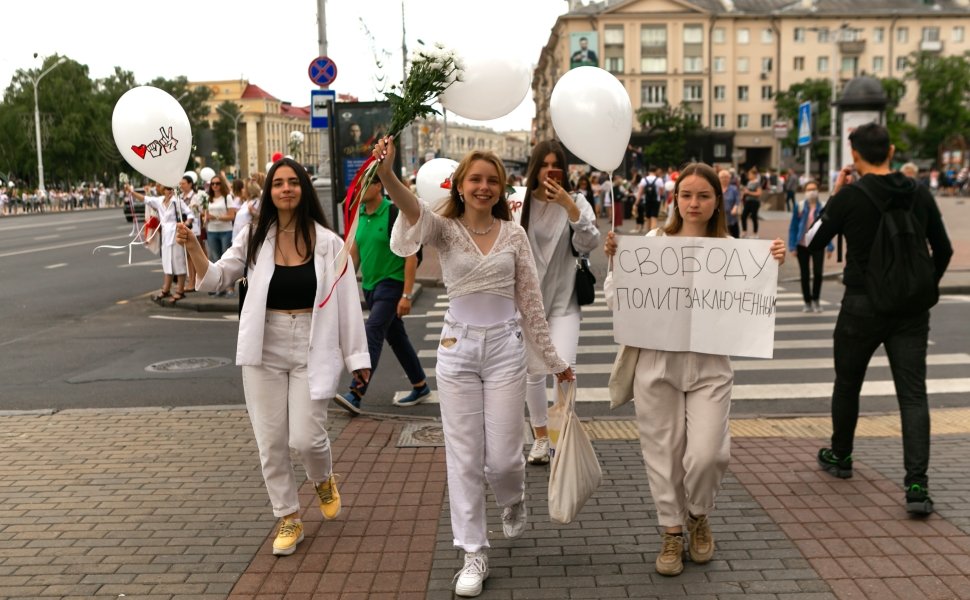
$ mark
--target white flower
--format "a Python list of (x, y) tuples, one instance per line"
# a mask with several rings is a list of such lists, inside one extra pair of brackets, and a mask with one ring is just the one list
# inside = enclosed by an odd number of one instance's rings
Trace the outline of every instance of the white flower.
[(294, 143), (299, 144), (303, 143), (304, 139), (304, 134), (300, 131), (292, 131), (290, 134), (290, 141)]

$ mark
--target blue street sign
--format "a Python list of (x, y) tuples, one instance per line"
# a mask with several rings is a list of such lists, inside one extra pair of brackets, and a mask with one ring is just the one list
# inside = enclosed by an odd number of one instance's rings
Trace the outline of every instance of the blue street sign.
[(334, 81), (337, 75), (337, 67), (333, 60), (325, 56), (321, 56), (314, 59), (310, 64), (308, 68), (308, 74), (311, 81), (318, 86), (328, 86)]
[(336, 91), (332, 90), (311, 90), (311, 127), (315, 129), (324, 129), (328, 128), (328, 115), (327, 104), (335, 102)]
[(804, 102), (799, 105), (798, 122), (798, 146), (806, 146), (812, 143), (811, 107), (811, 102)]

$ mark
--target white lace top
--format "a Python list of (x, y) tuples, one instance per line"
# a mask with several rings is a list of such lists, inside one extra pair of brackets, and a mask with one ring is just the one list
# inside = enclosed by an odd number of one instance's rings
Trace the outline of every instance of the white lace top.
[(391, 233), (390, 248), (400, 256), (408, 256), (416, 253), (420, 245), (435, 247), (439, 253), (443, 279), (450, 299), (474, 293), (483, 292), (513, 299), (519, 311), (529, 356), (529, 371), (537, 373), (559, 373), (570, 365), (559, 357), (551, 340), (543, 306), (539, 283), (528, 237), (522, 227), (509, 221), (499, 221), (500, 230), (496, 241), (488, 254), (483, 254), (462, 224), (456, 219), (446, 218), (431, 211), (426, 203), (421, 202), (421, 216), (414, 225), (409, 225), (406, 217), (398, 218)]

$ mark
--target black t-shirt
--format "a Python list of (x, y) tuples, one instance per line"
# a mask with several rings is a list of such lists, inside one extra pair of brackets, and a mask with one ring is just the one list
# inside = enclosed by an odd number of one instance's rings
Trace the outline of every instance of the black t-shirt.
[(881, 216), (879, 209), (858, 186), (863, 184), (875, 196), (903, 205), (913, 202), (914, 217), (924, 226), (924, 232), (932, 252), (937, 280), (941, 278), (953, 253), (938, 207), (929, 191), (899, 172), (886, 175), (867, 175), (858, 182), (844, 187), (826, 203), (819, 228), (809, 246), (809, 251), (821, 251), (835, 235), (842, 233), (847, 243), (847, 251), (843, 280), (849, 294), (865, 294), (865, 276), (870, 250), (875, 240), (876, 232)]

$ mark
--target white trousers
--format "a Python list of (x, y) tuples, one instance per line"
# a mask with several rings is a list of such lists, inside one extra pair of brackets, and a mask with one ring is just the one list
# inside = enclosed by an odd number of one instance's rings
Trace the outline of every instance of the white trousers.
[(242, 366), (243, 382), (247, 408), (257, 443), (264, 481), (276, 516), (281, 517), (300, 511), (298, 489), (290, 457), (291, 448), (299, 454), (309, 480), (317, 484), (328, 479), (332, 471), (332, 461), (329, 437), (325, 429), (328, 401), (311, 401), (307, 372), (311, 313), (293, 315), (267, 311), (261, 366)]
[[(575, 367), (580, 329), (580, 312), (559, 316), (553, 316), (548, 319), (551, 339), (558, 355)], [(534, 375), (530, 373), (527, 377), (527, 404), (531, 424), (534, 428), (547, 426), (548, 420), (548, 408), (549, 402), (547, 390), (548, 381), (552, 378), (548, 375), (542, 374)]]
[(445, 442), (449, 496), (454, 545), (468, 552), (476, 552), (489, 546), (487, 535), (485, 483), (489, 485), (499, 505), (505, 507), (516, 503), (524, 497), (523, 410), (525, 396), (526, 354), (521, 330), (515, 320), (485, 327), (471, 326), (454, 321), (450, 314), (446, 317), (437, 354), (436, 377)]
[(728, 356), (688, 352), (675, 352), (640, 349), (634, 383), (634, 396), (641, 447), (651, 492), (658, 515), (659, 526), (675, 527), (685, 525), (688, 511), (696, 516), (710, 514), (730, 458), (729, 418), (733, 373)]

